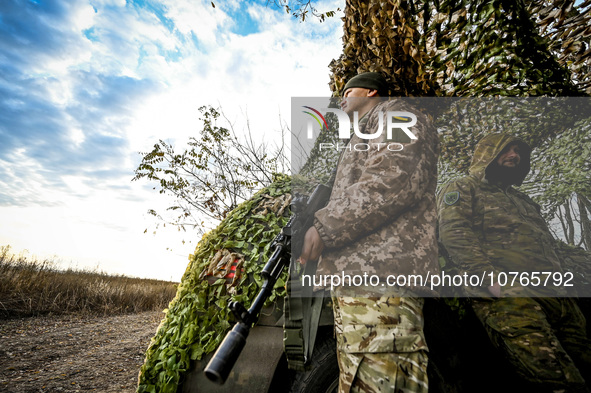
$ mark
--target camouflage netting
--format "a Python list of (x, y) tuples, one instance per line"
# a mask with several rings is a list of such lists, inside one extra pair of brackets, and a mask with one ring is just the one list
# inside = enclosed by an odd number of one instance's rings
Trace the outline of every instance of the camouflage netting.
[(343, 54), (331, 63), (331, 90), (339, 93), (349, 78), (362, 71), (377, 71), (387, 75), (392, 85), (391, 96), (468, 96), (501, 95), (505, 96), (578, 95), (582, 92), (590, 93), (591, 39), (591, 0), (577, 5), (572, 1), (506, 1), (502, 0), (468, 1), (371, 1), (347, 0), (344, 21)]
[[(578, 96), (591, 94), (591, 0), (575, 5), (573, 1), (523, 1), (486, 0), (482, 1), (371, 1), (347, 0), (344, 22), (343, 55), (331, 63), (331, 90), (338, 95), (349, 78), (360, 72), (371, 71), (382, 72), (392, 85), (391, 96), (479, 97), (486, 96)], [(444, 133), (442, 139), (441, 163), (448, 163), (462, 171), (468, 168), (469, 155), (477, 141), (491, 128), (482, 123), (481, 131), (465, 127), (462, 133)], [(538, 140), (539, 135), (520, 135), (527, 140)], [(466, 148), (459, 152), (456, 147), (460, 141)]]
[[(378, 71), (387, 76), (392, 86), (391, 95), (424, 97), (529, 96), (588, 95), (591, 91), (591, 0), (576, 5), (568, 0), (544, 1), (505, 0), (457, 1), (346, 0), (342, 56), (330, 63), (331, 77), (330, 86), (334, 96), (339, 96), (347, 79), (362, 71)], [(231, 325), (231, 318), (226, 308), (230, 297), (248, 304), (257, 291), (258, 273), (269, 254), (269, 244), (286, 220), (290, 188), (289, 179), (281, 179), (239, 207), (215, 230), (203, 237), (195, 252), (179, 287), (178, 292), (149, 348), (139, 378), (139, 392), (175, 392), (191, 362), (216, 348)], [(475, 127), (450, 127), (442, 133), (441, 172), (460, 173), (468, 167), (470, 153), (481, 136), (492, 129), (495, 116), (481, 117)], [(327, 163), (335, 161), (313, 150), (304, 171), (307, 177), (323, 180), (329, 176)], [(548, 142), (571, 129), (546, 127), (541, 130), (523, 129), (516, 132), (526, 140), (540, 140), (539, 131)], [(277, 284), (277, 297), (285, 294), (281, 280)], [(331, 140), (332, 135), (321, 135), (321, 140)], [(588, 167), (582, 175), (588, 178)]]
[[(184, 374), (189, 370), (191, 362), (216, 349), (231, 326), (233, 317), (226, 307), (230, 299), (241, 301), (247, 308), (262, 282), (258, 274), (271, 254), (270, 244), (282, 226), (286, 223), (289, 214), (290, 194), (290, 179), (283, 176), (270, 186), (260, 191), (248, 201), (240, 205), (214, 230), (205, 235), (197, 246), (179, 286), (176, 296), (165, 311), (166, 315), (148, 349), (145, 362), (140, 371), (138, 392), (176, 392)], [(283, 296), (285, 281), (281, 278), (276, 284), (275, 296)]]

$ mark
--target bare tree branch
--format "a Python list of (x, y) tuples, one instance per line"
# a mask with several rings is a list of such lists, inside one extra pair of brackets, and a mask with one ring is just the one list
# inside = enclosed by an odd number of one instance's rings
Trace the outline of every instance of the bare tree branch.
[[(142, 161), (136, 170), (134, 180), (145, 179), (158, 184), (159, 192), (173, 197), (173, 204), (166, 209), (168, 213), (176, 216), (170, 219), (152, 209), (148, 212), (165, 223), (178, 226), (184, 230), (187, 225), (204, 232), (204, 221), (211, 221), (212, 226), (221, 220), (240, 203), (248, 199), (257, 191), (271, 184), (277, 174), (289, 172), (286, 164), (289, 160), (284, 154), (284, 149), (271, 149), (267, 143), (255, 143), (248, 120), (244, 138), (240, 138), (234, 127), (227, 117), (218, 109), (206, 106), (199, 108), (203, 125), (199, 137), (190, 137), (187, 149), (180, 154), (176, 153), (173, 146), (161, 140), (156, 144), (151, 152), (141, 153)], [(224, 120), (228, 127), (217, 125), (220, 119)]]

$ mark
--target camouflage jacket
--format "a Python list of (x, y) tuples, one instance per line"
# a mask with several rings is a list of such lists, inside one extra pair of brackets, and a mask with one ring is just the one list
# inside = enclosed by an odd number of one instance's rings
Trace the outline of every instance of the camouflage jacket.
[[(499, 272), (525, 272), (560, 271), (560, 262), (553, 248), (554, 241), (546, 224), (540, 213), (540, 207), (526, 195), (510, 186), (505, 188), (488, 180), (486, 173), (490, 165), (507, 145), (517, 143), (522, 145), (521, 161), (518, 167), (517, 186), (521, 183), (529, 172), (531, 148), (520, 139), (504, 134), (490, 134), (481, 140), (475, 150), (468, 176), (447, 183), (438, 194), (439, 237), (459, 271), (480, 276), (484, 273), (488, 276), (492, 271), (495, 281)], [(490, 296), (485, 285), (478, 288), (472, 287), (466, 288), (469, 294), (476, 296)], [(515, 285), (512, 293), (518, 296), (533, 295)], [(508, 294), (509, 287), (504, 287), (502, 293)], [(543, 288), (538, 288), (537, 295), (545, 292)]]
[[(439, 272), (437, 257), (435, 192), (437, 175), (438, 136), (429, 118), (401, 98), (380, 103), (368, 112), (359, 123), (360, 132), (367, 134), (375, 133), (379, 126), (380, 116), (384, 116), (383, 120), (384, 130), (379, 138), (368, 141), (353, 135), (349, 143), (351, 151), (345, 150), (339, 162), (332, 193), (328, 205), (316, 213), (314, 223), (325, 245), (324, 251), (318, 269), (319, 274), (366, 274), (378, 276), (420, 274)], [(409, 129), (418, 137), (412, 141), (401, 130), (395, 129), (393, 140), (387, 140), (385, 115), (389, 111), (400, 111), (411, 112), (417, 116), (417, 124)], [(373, 148), (367, 151), (355, 151), (354, 147), (364, 143), (382, 143), (382, 149)], [(391, 151), (383, 146), (399, 141), (404, 148), (400, 151)]]

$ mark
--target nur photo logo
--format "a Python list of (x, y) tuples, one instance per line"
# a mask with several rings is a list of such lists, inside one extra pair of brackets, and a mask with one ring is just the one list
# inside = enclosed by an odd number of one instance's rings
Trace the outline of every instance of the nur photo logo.
[[(364, 133), (360, 126), (360, 120), (358, 111), (352, 112), (352, 119), (345, 111), (334, 108), (321, 108), (318, 110), (311, 106), (303, 105), (303, 112), (309, 116), (306, 127), (306, 139), (312, 139), (324, 128), (332, 132), (330, 125), (323, 114), (333, 113), (336, 117), (338, 126), (338, 139), (343, 140), (343, 144), (323, 143), (320, 144), (320, 150), (331, 149), (336, 149), (338, 150), (346, 148), (350, 150), (365, 151), (373, 147), (380, 149), (386, 148), (391, 151), (399, 151), (403, 149), (404, 145), (398, 141), (394, 141), (394, 130), (399, 129), (412, 141), (417, 139), (416, 135), (410, 130), (417, 122), (417, 118), (414, 113), (403, 111), (379, 111), (378, 120), (378, 125), (374, 133)], [(347, 147), (347, 142), (354, 134), (361, 139), (368, 141), (368, 143), (357, 143)], [(381, 138), (385, 130), (386, 141), (378, 143), (369, 143), (374, 140)]]

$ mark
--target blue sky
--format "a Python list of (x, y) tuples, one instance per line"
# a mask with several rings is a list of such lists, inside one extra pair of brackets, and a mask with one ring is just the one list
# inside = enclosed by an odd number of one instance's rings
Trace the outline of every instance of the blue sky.
[[(40, 258), (55, 256), (65, 266), (96, 268), (113, 273), (178, 280), (199, 237), (169, 229), (152, 234), (155, 222), (146, 210), (165, 206), (168, 201), (145, 182), (130, 182), (141, 157), (137, 152), (148, 151), (160, 138), (178, 146), (199, 130), (198, 108), (203, 105), (220, 106), (239, 131), (247, 115), (252, 129), (267, 141), (280, 138), (280, 118), (288, 125), (291, 96), (328, 96), (328, 63), (340, 55), (342, 30), (339, 16), (322, 23), (312, 20), (302, 24), (281, 10), (265, 6), (266, 1), (215, 1), (215, 9), (210, 1), (186, 0), (130, 1), (118, 0), (1, 0), (0, 13), (0, 245), (11, 245), (13, 251)], [(317, 2), (319, 10), (337, 9), (341, 1)]]

